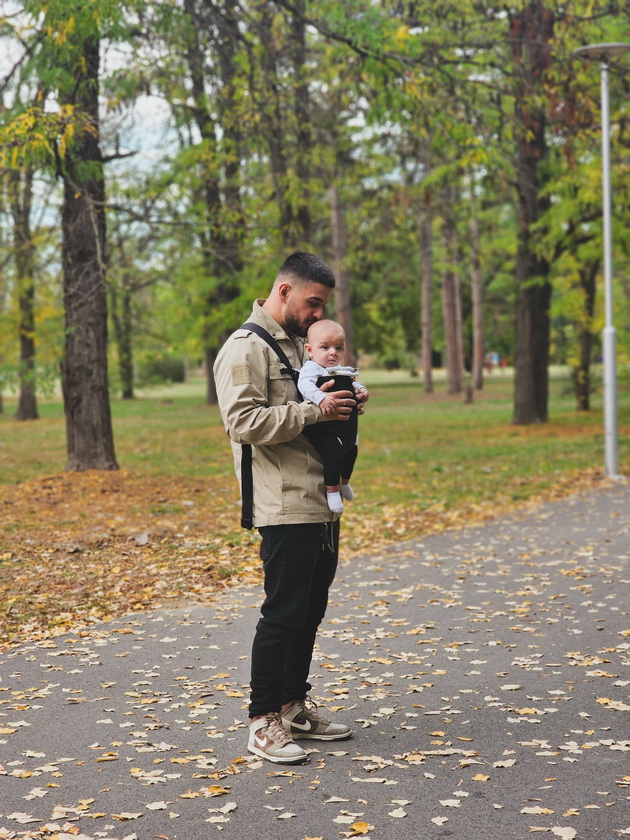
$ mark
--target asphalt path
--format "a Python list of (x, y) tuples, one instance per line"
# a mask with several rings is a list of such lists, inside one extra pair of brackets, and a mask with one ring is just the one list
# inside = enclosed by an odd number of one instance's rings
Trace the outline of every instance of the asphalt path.
[(261, 594), (257, 586), (230, 587), (210, 604), (129, 616), (77, 633), (15, 648), (0, 656), (0, 838), (46, 838), (54, 840), (203, 840), (219, 835), (227, 840), (368, 837), (386, 840), (502, 840), (532, 836), (613, 840), (630, 832), (630, 487), (621, 482), (469, 528), (454, 530), (343, 562), (333, 588), (330, 607), (320, 632), (312, 671), (313, 699), (355, 730), (351, 741), (308, 743), (309, 763), (297, 766), (273, 765), (246, 753), (249, 655)]

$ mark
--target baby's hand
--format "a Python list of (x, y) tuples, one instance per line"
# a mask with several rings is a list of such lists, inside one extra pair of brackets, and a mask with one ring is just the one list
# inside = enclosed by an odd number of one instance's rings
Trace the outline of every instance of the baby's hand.
[(327, 396), (318, 404), (323, 414), (326, 415), (333, 413), (335, 410), (335, 406), (336, 404), (334, 398), (331, 396)]
[(369, 398), (369, 394), (367, 389), (363, 385), (359, 388), (355, 388), (354, 393), (357, 400), (357, 406), (358, 414), (360, 415), (364, 414), (364, 406)]

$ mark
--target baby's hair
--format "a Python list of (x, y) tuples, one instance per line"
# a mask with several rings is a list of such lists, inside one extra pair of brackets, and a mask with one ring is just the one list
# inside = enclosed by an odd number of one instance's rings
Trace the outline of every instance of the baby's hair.
[(310, 344), (314, 335), (323, 328), (328, 329), (336, 328), (343, 337), (345, 343), (345, 332), (341, 325), (331, 319), (325, 319), (314, 322), (309, 328), (307, 335), (307, 342)]

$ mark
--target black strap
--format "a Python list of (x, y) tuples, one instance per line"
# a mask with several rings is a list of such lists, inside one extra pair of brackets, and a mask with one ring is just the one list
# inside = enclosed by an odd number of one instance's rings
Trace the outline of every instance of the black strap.
[[(241, 481), (242, 509), (241, 526), (248, 529), (253, 529), (253, 485), (252, 462), (252, 444), (242, 444), (241, 465)], [(253, 332), (267, 343), (286, 367), (280, 370), (282, 374), (290, 374), (296, 385), (300, 373), (294, 369), (286, 355), (274, 338), (264, 328), (253, 322), (246, 322), (239, 328)], [(302, 399), (298, 391), (298, 399)]]
[(241, 527), (251, 530), (253, 527), (253, 484), (252, 461), (252, 448), (251, 444), (241, 444), (241, 480), (242, 508)]
[(277, 342), (268, 331), (259, 325), (253, 322), (246, 322), (239, 328), (253, 332), (266, 342), (276, 354), (280, 360), (285, 366), (281, 371), (282, 375), (288, 373), (293, 379), (296, 384), (300, 373), (294, 369), (288, 358)]

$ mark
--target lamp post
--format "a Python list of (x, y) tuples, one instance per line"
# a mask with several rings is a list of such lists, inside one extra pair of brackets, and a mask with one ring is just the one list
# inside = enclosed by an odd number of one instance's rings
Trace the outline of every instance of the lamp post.
[(603, 188), (603, 252), (605, 303), (605, 326), (603, 332), (604, 398), (605, 462), (606, 475), (614, 479), (619, 478), (618, 471), (617, 387), (616, 380), (616, 333), (613, 321), (612, 260), (611, 191), (610, 166), (610, 130), (608, 70), (611, 58), (630, 51), (630, 43), (604, 43), (584, 46), (574, 51), (582, 58), (600, 61), (601, 86), (602, 162)]

